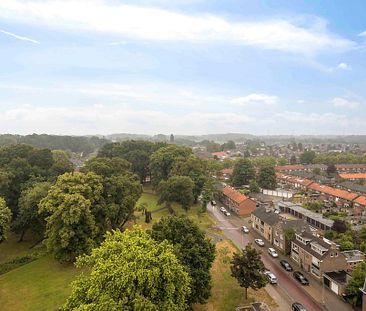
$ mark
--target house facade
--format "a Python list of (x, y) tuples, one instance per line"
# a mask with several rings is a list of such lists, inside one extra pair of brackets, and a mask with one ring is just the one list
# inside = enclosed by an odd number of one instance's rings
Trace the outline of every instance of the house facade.
[(317, 237), (311, 234), (304, 232), (306, 233), (295, 233), (295, 239), (291, 243), (291, 259), (295, 261), (303, 270), (311, 274), (316, 279), (321, 283), (324, 272), (330, 272), (334, 271), (345, 270), (347, 266), (346, 256), (336, 247), (335, 243)]
[(263, 206), (260, 206), (255, 210), (251, 213), (252, 227), (255, 231), (259, 233), (261, 236), (272, 244), (273, 244), (273, 228), (275, 224), (279, 221), (279, 215), (277, 214), (271, 209), (262, 205)]
[(222, 191), (222, 200), (224, 204), (226, 204), (229, 209), (233, 212), (240, 216), (247, 216), (251, 214), (256, 208), (256, 202), (238, 191), (233, 188), (229, 186), (225, 186), (223, 190)]

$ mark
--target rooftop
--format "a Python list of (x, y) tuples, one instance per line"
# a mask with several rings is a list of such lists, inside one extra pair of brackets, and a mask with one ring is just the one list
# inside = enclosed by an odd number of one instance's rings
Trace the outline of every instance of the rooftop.
[(351, 173), (347, 174), (339, 174), (339, 176), (343, 179), (366, 179), (366, 173)]
[(321, 214), (313, 212), (309, 210), (304, 208), (300, 205), (295, 204), (290, 202), (279, 202), (278, 205), (280, 206), (289, 208), (305, 216), (317, 221), (322, 224), (327, 225), (325, 226), (332, 227), (334, 222), (335, 221), (328, 219), (324, 218)]
[(338, 271), (326, 272), (324, 274), (330, 278), (338, 283), (346, 284), (348, 276), (349, 276), (346, 271), (342, 270)]
[(259, 207), (255, 209), (252, 213), (253, 215), (257, 217), (261, 220), (265, 222), (267, 224), (272, 226), (278, 222), (280, 218), (278, 214), (274, 213), (274, 211), (263, 206), (259, 206)]
[(233, 188), (229, 186), (226, 186), (223, 190), (223, 194), (238, 204), (240, 204), (249, 198), (243, 194)]
[(314, 182), (308, 186), (309, 189), (322, 193), (323, 193), (336, 197), (350, 201), (351, 201), (358, 197), (358, 194), (344, 190), (323, 185)]
[(351, 250), (349, 251), (345, 251), (341, 252), (345, 255), (347, 262), (349, 262), (360, 261), (365, 260), (365, 253), (364, 253), (359, 250)]

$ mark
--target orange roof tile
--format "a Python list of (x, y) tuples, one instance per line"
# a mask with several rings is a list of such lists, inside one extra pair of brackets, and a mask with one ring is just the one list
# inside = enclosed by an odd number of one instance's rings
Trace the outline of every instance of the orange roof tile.
[(339, 174), (340, 177), (344, 179), (366, 179), (366, 173), (351, 173), (347, 174)]
[(318, 192), (327, 194), (332, 196), (341, 198), (349, 201), (353, 201), (354, 199), (358, 197), (358, 194), (335, 188), (334, 188), (327, 186), (321, 185), (317, 183), (314, 182), (308, 186), (308, 188)]
[(354, 200), (354, 202), (359, 204), (362, 205), (366, 206), (366, 196), (360, 196)]
[(248, 199), (248, 197), (234, 189), (234, 188), (227, 186), (223, 189), (223, 191), (224, 195), (228, 197), (235, 202), (239, 204)]

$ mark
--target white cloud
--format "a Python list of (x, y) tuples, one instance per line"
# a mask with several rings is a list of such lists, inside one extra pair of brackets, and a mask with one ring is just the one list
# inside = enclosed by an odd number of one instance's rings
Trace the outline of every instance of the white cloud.
[(76, 29), (109, 33), (131, 39), (150, 40), (202, 42), (228, 42), (268, 49), (304, 54), (311, 54), (325, 51), (343, 51), (355, 47), (354, 42), (331, 33), (327, 30), (326, 25), (320, 25), (316, 22), (313, 26), (307, 27), (301, 26), (284, 19), (279, 19), (250, 22), (234, 22), (212, 14), (190, 15), (156, 8), (127, 5), (113, 5), (108, 1), (82, 0), (78, 1), (74, 0), (63, 1), (57, 0), (52, 1), (48, 0), (42, 1), (0, 0), (0, 17), (11, 20), (69, 29), (75, 31)]
[(337, 69), (347, 70), (349, 68), (348, 64), (342, 62), (338, 64)]
[(365, 37), (366, 37), (366, 31), (364, 31), (360, 33), (359, 32), (358, 36)]
[(355, 109), (355, 108), (359, 107), (360, 103), (357, 101), (355, 101), (344, 98), (338, 97), (336, 97), (332, 99), (331, 102), (332, 103), (334, 107), (339, 108)]
[(3, 30), (0, 29), (0, 33), (3, 33), (4, 34), (12, 37), (22, 41), (26, 41), (36, 44), (40, 44), (40, 42), (36, 40), (23, 36), (18, 35), (7, 31)]
[(252, 104), (259, 106), (264, 106), (262, 105), (270, 106), (275, 104), (278, 102), (278, 98), (276, 96), (258, 93), (254, 93), (243, 97), (238, 97), (231, 100), (231, 103), (237, 105), (244, 106)]

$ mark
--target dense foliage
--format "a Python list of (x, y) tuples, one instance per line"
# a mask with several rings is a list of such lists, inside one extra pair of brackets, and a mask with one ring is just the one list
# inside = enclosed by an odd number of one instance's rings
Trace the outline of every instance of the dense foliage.
[(157, 242), (139, 228), (132, 231), (126, 230), (123, 234), (119, 231), (108, 232), (105, 240), (99, 248), (94, 249), (91, 255), (82, 257), (77, 260), (77, 267), (87, 267), (91, 272), (87, 275), (82, 274), (72, 285), (72, 293), (62, 310), (108, 310), (112, 311), (127, 310), (149, 310), (153, 311), (164, 310), (179, 311), (187, 309), (186, 301), (190, 291), (189, 285), (190, 279), (184, 268), (177, 258), (171, 245), (167, 241)]
[(6, 205), (6, 203), (4, 199), (0, 197), (0, 243), (6, 240), (6, 234), (9, 228), (12, 215), (10, 210)]
[(191, 278), (191, 292), (188, 299), (189, 303), (205, 303), (210, 296), (211, 292), (211, 276), (210, 271), (215, 255), (215, 246), (205, 237), (205, 233), (192, 221), (189, 218), (181, 216), (182, 217), (170, 216), (162, 219), (153, 225), (151, 236), (158, 241), (168, 240), (174, 247), (175, 253), (182, 264), (184, 264)]

